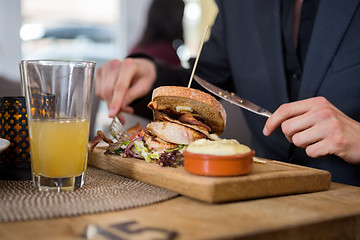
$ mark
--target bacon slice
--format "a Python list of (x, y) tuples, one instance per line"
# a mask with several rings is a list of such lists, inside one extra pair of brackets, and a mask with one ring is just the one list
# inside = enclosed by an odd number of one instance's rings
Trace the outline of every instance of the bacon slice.
[(129, 138), (131, 138), (136, 135), (140, 132), (146, 130), (139, 124), (141, 123), (137, 123), (137, 124), (132, 127), (131, 126), (128, 130), (127, 128), (128, 135), (129, 133)]
[(89, 150), (92, 152), (99, 142), (103, 140), (105, 142), (111, 144), (109, 143), (113, 143), (113, 141), (105, 136), (104, 134), (100, 129), (99, 131), (98, 129), (97, 134), (91, 142), (90, 145)]
[(209, 132), (211, 131), (211, 128), (209, 126), (202, 122), (196, 119), (193, 114), (189, 113), (184, 113), (177, 119), (181, 122), (186, 123), (193, 125), (201, 126), (202, 127)]

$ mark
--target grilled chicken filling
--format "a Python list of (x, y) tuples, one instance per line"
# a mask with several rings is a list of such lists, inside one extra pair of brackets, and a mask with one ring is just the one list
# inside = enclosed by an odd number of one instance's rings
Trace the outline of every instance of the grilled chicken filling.
[[(182, 122), (178, 120), (172, 118), (165, 114), (166, 113), (159, 112), (157, 118), (158, 119), (161, 121), (165, 121), (174, 123), (185, 126), (186, 127), (190, 128), (196, 131), (200, 132), (205, 135), (208, 139), (212, 139), (211, 135), (209, 134), (208, 127), (204, 127), (203, 125), (195, 125)], [(206, 126), (205, 123), (204, 125)]]
[(143, 138), (144, 141), (150, 150), (161, 151), (163, 151), (171, 149), (178, 147), (178, 144), (174, 144), (169, 142), (167, 142), (156, 136), (152, 135), (149, 131), (145, 131)]
[(206, 138), (206, 135), (193, 129), (176, 123), (170, 122), (150, 122), (147, 126), (148, 131), (165, 141), (172, 143), (178, 144), (182, 144), (187, 145), (198, 139), (205, 138)]

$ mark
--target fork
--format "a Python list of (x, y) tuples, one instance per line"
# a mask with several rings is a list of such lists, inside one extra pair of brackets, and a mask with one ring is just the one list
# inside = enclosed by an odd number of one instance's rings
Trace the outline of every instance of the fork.
[(123, 142), (129, 140), (130, 135), (128, 133), (120, 121), (117, 116), (115, 116), (112, 121), (109, 127), (109, 130), (112, 137), (119, 142)]

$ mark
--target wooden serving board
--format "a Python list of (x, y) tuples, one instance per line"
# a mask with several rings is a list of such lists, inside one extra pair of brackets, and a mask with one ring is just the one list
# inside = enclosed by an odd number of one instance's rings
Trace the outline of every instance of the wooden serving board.
[(281, 162), (268, 159), (266, 164), (254, 163), (253, 171), (250, 175), (231, 177), (209, 177), (193, 175), (185, 171), (183, 167), (174, 168), (166, 167), (162, 167), (154, 163), (148, 163), (142, 160), (131, 158), (122, 158), (120, 155), (104, 154), (105, 148), (99, 147), (92, 152), (89, 152), (89, 157), (88, 161), (89, 165), (124, 176), (173, 191), (186, 196), (207, 202), (216, 203), (259, 198), (292, 194), (314, 192), (319, 191), (328, 190), (330, 186), (331, 176), (329, 172), (325, 171)]

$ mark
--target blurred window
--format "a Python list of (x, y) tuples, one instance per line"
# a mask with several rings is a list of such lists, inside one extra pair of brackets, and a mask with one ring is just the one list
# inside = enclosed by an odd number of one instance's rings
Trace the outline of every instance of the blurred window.
[(20, 33), (22, 41), (22, 51), (23, 59), (66, 59), (96, 61), (98, 66), (110, 59), (116, 57), (117, 50), (116, 41), (116, 30), (119, 12), (120, 0), (50, 0), (21, 0), (21, 5), (23, 21)]

